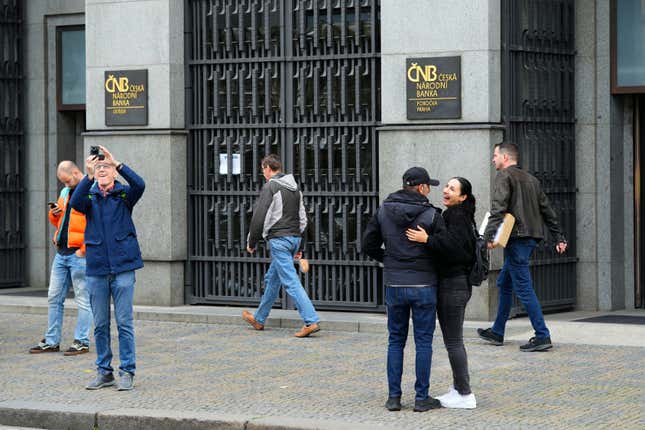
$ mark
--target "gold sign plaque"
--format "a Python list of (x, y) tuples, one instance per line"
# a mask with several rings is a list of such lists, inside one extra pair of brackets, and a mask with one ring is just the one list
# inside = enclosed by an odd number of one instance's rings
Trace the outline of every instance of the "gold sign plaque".
[(407, 119), (446, 119), (461, 118), (461, 83), (460, 56), (453, 57), (413, 58), (406, 59), (406, 84), (407, 106)]
[(148, 125), (148, 94), (147, 69), (142, 70), (134, 70), (106, 71), (104, 80), (105, 100), (105, 120), (106, 126), (117, 126)]

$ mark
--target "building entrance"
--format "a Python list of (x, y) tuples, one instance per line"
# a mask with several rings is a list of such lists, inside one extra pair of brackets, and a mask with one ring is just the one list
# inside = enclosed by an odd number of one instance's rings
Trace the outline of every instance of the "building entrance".
[[(573, 309), (576, 299), (576, 215), (575, 152), (575, 85), (574, 81), (575, 61), (575, 2), (571, 0), (558, 0), (546, 2), (537, 2), (530, 0), (502, 0), (502, 119), (506, 128), (505, 137), (519, 145), (521, 165), (539, 179), (545, 192), (558, 213), (561, 226), (569, 242), (567, 253), (560, 255), (555, 253), (552, 240), (543, 241), (532, 255), (530, 266), (535, 290), (545, 311)], [(513, 313), (522, 313), (520, 303), (516, 300)]]
[[(186, 3), (186, 58), (188, 82), (186, 116), (189, 126), (189, 248), (186, 295), (187, 303), (218, 303), (253, 305), (259, 302), (269, 259), (268, 251), (262, 246), (253, 257), (245, 252), (249, 223), (255, 200), (264, 182), (259, 165), (261, 158), (268, 153), (280, 154), (287, 173), (293, 173), (303, 191), (310, 224), (304, 255), (311, 261), (311, 271), (302, 277), (303, 285), (318, 309), (375, 310), (383, 306), (379, 267), (360, 253), (362, 232), (378, 206), (378, 145), (375, 127), (379, 119), (380, 84), (379, 0), (318, 1), (304, 0), (210, 0), (191, 0)], [(289, 307), (285, 297), (281, 306)]]

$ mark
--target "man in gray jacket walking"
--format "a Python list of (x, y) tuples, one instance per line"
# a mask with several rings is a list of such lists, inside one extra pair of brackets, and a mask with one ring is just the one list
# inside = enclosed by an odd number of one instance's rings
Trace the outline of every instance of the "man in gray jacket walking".
[(493, 327), (485, 329), (478, 329), (478, 333), (481, 338), (495, 345), (502, 345), (505, 328), (512, 304), (513, 291), (525, 307), (536, 334), (525, 344), (520, 346), (520, 350), (526, 352), (547, 350), (552, 347), (550, 333), (546, 325), (540, 304), (533, 288), (529, 267), (529, 259), (538, 242), (545, 238), (544, 225), (546, 225), (557, 244), (555, 248), (558, 253), (566, 252), (567, 243), (560, 228), (556, 214), (552, 208), (537, 179), (517, 165), (519, 156), (518, 148), (514, 143), (506, 142), (495, 146), (492, 162), (498, 172), (495, 179), (490, 218), (484, 235), (490, 249), (498, 227), (502, 222), (505, 213), (511, 213), (516, 220), (509, 240), (504, 250), (504, 263), (497, 280), (499, 291), (499, 302), (497, 315)]
[(266, 182), (261, 191), (251, 221), (247, 243), (247, 251), (253, 254), (259, 240), (263, 238), (268, 242), (271, 255), (271, 264), (265, 276), (265, 289), (259, 306), (254, 315), (245, 310), (242, 314), (243, 319), (257, 330), (263, 330), (265, 322), (278, 295), (281, 286), (285, 286), (285, 291), (292, 297), (305, 324), (301, 330), (295, 333), (295, 337), (306, 337), (320, 330), (318, 316), (310, 299), (301, 284), (293, 262), (294, 257), (298, 259), (303, 255), (300, 249), (301, 240), (307, 224), (307, 219), (302, 194), (292, 175), (282, 173), (282, 164), (278, 156), (271, 154), (263, 158), (261, 165)]

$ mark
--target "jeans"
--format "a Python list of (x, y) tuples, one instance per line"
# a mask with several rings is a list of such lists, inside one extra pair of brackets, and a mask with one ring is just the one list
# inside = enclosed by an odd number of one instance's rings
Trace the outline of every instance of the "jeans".
[(402, 393), (401, 388), (401, 382), (403, 367), (404, 350), (408, 334), (410, 312), (412, 315), (416, 353), (415, 367), (416, 371), (415, 400), (424, 400), (428, 398), (429, 385), (432, 354), (432, 344), (435, 325), (437, 297), (437, 289), (433, 287), (392, 287), (386, 286), (386, 301), (389, 333), (387, 357), (387, 373), (389, 393), (389, 397), (400, 397)]
[(471, 296), (472, 288), (469, 284), (465, 274), (441, 279), (438, 294), (438, 303), (437, 310), (438, 318), (442, 332), (444, 344), (446, 348), (453, 375), (453, 386), (463, 396), (471, 393), (469, 382), (469, 377), (467, 356), (463, 341), (463, 325), (466, 306)]
[(90, 306), (90, 301), (85, 279), (86, 261), (84, 257), (78, 257), (74, 254), (64, 256), (57, 253), (54, 258), (50, 278), (48, 294), (48, 326), (45, 336), (46, 344), (55, 345), (60, 344), (64, 310), (64, 302), (71, 282), (73, 287), (77, 306), (77, 319), (74, 338), (85, 345), (89, 345), (89, 333), (92, 321), (92, 314)]
[(528, 238), (510, 239), (504, 251), (504, 263), (497, 280), (497, 285), (499, 289), (499, 305), (497, 315), (492, 330), (496, 334), (503, 336), (505, 331), (505, 327), (512, 305), (512, 296), (513, 290), (526, 310), (528, 314), (537, 338), (543, 338), (550, 337), (550, 332), (546, 326), (540, 304), (533, 288), (529, 267), (529, 259), (537, 243), (534, 239)]
[(293, 259), (298, 250), (301, 241), (300, 237), (291, 236), (268, 239), (271, 256), (271, 264), (265, 276), (265, 289), (259, 306), (254, 316), (257, 322), (264, 324), (279, 293), (281, 286), (284, 286), (286, 293), (292, 297), (302, 318), (307, 325), (319, 322), (319, 318), (310, 299), (302, 286), (294, 265)]
[(87, 276), (95, 327), (94, 332), (97, 356), (96, 363), (98, 371), (103, 374), (110, 374), (114, 371), (111, 365), (112, 356), (110, 332), (110, 298), (114, 301), (115, 318), (118, 331), (120, 364), (119, 368), (121, 372), (126, 372), (134, 375), (136, 367), (135, 362), (135, 344), (133, 320), (133, 296), (135, 280), (135, 271), (127, 271), (115, 275), (97, 276)]

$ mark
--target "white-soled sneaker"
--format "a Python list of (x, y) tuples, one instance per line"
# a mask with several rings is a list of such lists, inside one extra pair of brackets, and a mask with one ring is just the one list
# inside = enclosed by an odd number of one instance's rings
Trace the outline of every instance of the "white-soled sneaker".
[(442, 395), (436, 397), (436, 399), (440, 400), (441, 402), (442, 398), (445, 398), (450, 396), (454, 393), (458, 394), (457, 390), (451, 385), (449, 388), (448, 392)]
[(456, 390), (448, 393), (440, 399), (442, 406), (446, 408), (465, 409), (476, 409), (476, 399), (474, 394), (472, 393), (465, 395), (461, 395)]

